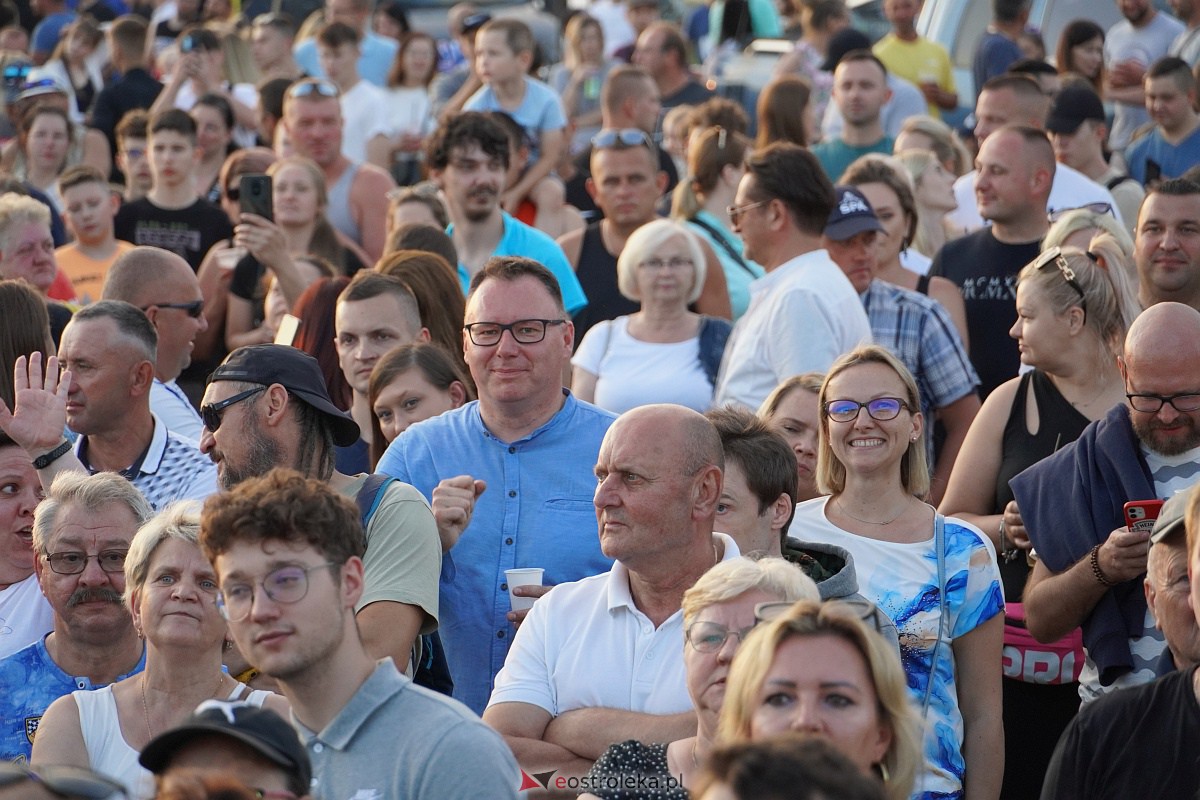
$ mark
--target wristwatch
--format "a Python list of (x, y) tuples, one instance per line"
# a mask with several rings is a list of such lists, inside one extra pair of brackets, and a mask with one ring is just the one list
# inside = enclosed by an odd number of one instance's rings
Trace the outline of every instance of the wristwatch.
[(41, 470), (46, 468), (68, 452), (71, 448), (71, 442), (65, 438), (61, 443), (52, 450), (40, 456), (33, 460), (33, 465), (36, 470)]

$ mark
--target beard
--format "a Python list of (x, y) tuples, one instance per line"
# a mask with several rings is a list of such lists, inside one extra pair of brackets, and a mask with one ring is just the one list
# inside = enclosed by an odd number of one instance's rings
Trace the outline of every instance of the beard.
[(1139, 440), (1151, 450), (1163, 456), (1176, 456), (1200, 446), (1200, 431), (1194, 418), (1188, 414), (1182, 414), (1172, 423), (1172, 427), (1178, 425), (1186, 429), (1181, 432), (1168, 434), (1163, 430), (1165, 426), (1154, 415), (1147, 419), (1139, 419), (1150, 415), (1134, 413), (1131, 416), (1131, 424)]
[(235, 466), (227, 457), (222, 461), (224, 468), (221, 473), (222, 488), (228, 490), (249, 478), (262, 476), (277, 466), (282, 466), (282, 449), (279, 444), (260, 432), (247, 426), (243, 426), (242, 433), (247, 443), (247, 454), (245, 462)]

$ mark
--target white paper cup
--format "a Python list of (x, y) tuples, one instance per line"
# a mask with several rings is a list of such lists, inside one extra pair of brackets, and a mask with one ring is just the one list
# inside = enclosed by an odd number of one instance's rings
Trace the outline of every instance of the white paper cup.
[(239, 261), (248, 253), (245, 247), (230, 247), (216, 252), (216, 257), (218, 265), (221, 269), (230, 270), (234, 269)]
[(511, 607), (513, 611), (531, 608), (536, 598), (513, 595), (513, 589), (518, 586), (542, 586), (544, 568), (520, 568), (505, 570), (506, 580), (510, 597)]

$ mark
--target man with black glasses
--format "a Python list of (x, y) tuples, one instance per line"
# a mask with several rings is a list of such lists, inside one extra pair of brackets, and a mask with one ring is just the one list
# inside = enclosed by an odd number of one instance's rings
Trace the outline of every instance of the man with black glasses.
[(144, 667), (144, 648), (122, 599), (125, 590), (124, 561), (136, 530), (152, 516), (152, 510), (141, 493), (122, 477), (113, 473), (86, 474), (76, 471), (57, 478), (39, 507), (33, 528), (34, 572), (54, 615), (54, 631), (0, 662), (0, 761), (28, 761), (41, 716), (53, 701), (74, 691), (98, 688), (136, 673)]
[[(472, 281), (467, 301), (463, 339), (466, 360), (478, 389), (479, 400), (408, 428), (389, 447), (376, 470), (412, 484), (432, 501), (447, 564), (442, 572), (440, 632), (455, 683), (454, 696), (481, 713), (524, 611), (512, 611), (505, 569), (543, 567), (546, 586), (607, 571), (612, 564), (600, 551), (591, 499), (595, 485), (592, 469), (602, 438), (615, 416), (576, 399), (563, 389), (562, 376), (571, 356), (574, 329), (565, 312), (556, 279), (545, 267), (528, 258), (508, 257), (490, 259)], [(546, 589), (524, 586), (513, 591), (528, 597), (540, 596)]]
[(1146, 571), (1150, 531), (1129, 529), (1123, 507), (1129, 501), (1168, 499), (1198, 482), (1200, 472), (1200, 311), (1179, 303), (1165, 301), (1146, 309), (1129, 328), (1121, 364), (1128, 400), (1086, 428), (1080, 438), (1010, 481), (1037, 559), (1024, 594), (1027, 628), (1041, 642), (1054, 642), (1082, 625), (1086, 660), (1080, 680), (1080, 694), (1085, 704), (1114, 689), (1150, 682), (1166, 644), (1147, 607), (1141, 577)]

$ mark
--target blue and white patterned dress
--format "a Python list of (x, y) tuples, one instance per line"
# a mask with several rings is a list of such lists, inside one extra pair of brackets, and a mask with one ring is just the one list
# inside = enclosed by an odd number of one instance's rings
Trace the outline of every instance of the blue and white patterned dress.
[(965, 635), (1004, 610), (1003, 593), (993, 545), (974, 527), (953, 517), (945, 519), (947, 601), (950, 615), (950, 638), (937, 651), (937, 663), (930, 669), (939, 630), (939, 596), (937, 582), (937, 560), (931, 526), (929, 539), (915, 544), (881, 541), (851, 533), (833, 525), (825, 516), (826, 496), (799, 504), (790, 534), (804, 541), (830, 543), (847, 549), (854, 558), (860, 593), (880, 607), (895, 623), (899, 632), (901, 657), (913, 703), (920, 710), (931, 675), (935, 675), (924, 732), (924, 771), (917, 774), (913, 798), (962, 798), (965, 767), (962, 751), (964, 727), (957, 697), (952, 641)]

